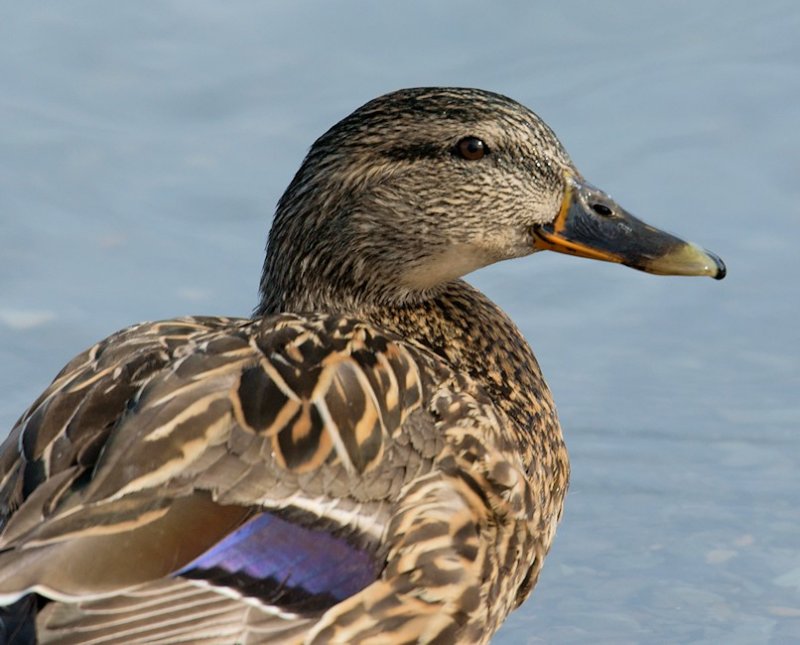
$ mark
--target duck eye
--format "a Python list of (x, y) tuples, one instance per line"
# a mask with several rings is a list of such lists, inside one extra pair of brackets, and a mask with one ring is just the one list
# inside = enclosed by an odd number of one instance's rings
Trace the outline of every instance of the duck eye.
[(482, 140), (476, 137), (470, 136), (462, 138), (456, 145), (454, 152), (466, 160), (473, 161), (483, 158), (488, 152), (488, 148)]

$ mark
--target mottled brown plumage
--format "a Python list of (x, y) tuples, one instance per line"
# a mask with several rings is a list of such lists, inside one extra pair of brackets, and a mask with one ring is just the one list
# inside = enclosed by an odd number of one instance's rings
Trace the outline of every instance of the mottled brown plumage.
[(3, 616), (6, 632), (58, 643), (485, 642), (534, 586), (560, 517), (570, 470), (555, 407), (533, 354), (517, 328), (490, 300), (458, 278), (481, 265), (532, 253), (538, 245), (627, 263), (650, 271), (722, 274), (721, 262), (672, 238), (660, 238), (657, 252), (647, 252), (648, 233), (602, 254), (572, 229), (575, 217), (595, 217), (596, 239), (607, 241), (606, 227), (633, 221), (606, 196), (584, 184), (551, 131), (530, 111), (507, 98), (478, 90), (426, 88), (399, 91), (368, 103), (318, 139), (279, 204), (270, 237), (255, 318), (186, 318), (133, 326), (104, 340), (72, 360), (17, 423), (0, 451), (0, 602), (15, 603)]

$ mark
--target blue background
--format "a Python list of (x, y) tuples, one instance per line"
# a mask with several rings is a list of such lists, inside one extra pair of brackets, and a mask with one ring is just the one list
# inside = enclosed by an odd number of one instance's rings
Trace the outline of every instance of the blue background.
[(489, 268), (469, 277), (509, 312), (532, 343), (554, 392), (573, 461), (573, 479), (563, 522), (535, 593), (498, 634), (495, 643), (782, 643), (800, 638), (800, 383), (799, 278), (800, 185), (800, 4), (787, 1), (553, 2), (226, 2), (171, 0), (155, 4), (90, 1), (5, 4), (0, 27), (0, 430), (3, 434), (69, 358), (98, 339), (132, 322), (189, 314), (248, 315), (254, 305), (271, 210), (315, 137), (371, 97), (407, 85), (466, 85), (502, 92), (533, 108), (553, 126), (584, 175), (645, 220), (718, 251), (730, 268), (726, 281), (653, 277), (615, 266), (544, 253)]

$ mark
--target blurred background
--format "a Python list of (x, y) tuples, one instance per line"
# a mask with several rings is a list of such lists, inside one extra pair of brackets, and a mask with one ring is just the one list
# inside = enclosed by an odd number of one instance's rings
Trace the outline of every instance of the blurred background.
[(111, 332), (134, 322), (190, 314), (249, 315), (253, 307), (272, 209), (312, 141), (336, 121), (373, 96), (408, 85), (473, 86), (504, 93), (532, 108), (552, 126), (585, 176), (643, 219), (713, 249), (729, 264), (726, 281), (654, 277), (613, 265), (548, 254), (491, 267), (469, 277), (507, 310), (529, 338), (553, 389), (572, 456), (573, 476), (564, 519), (534, 595), (504, 626), (494, 643), (786, 643), (800, 640), (800, 330), (800, 154), (800, 4), (789, 0), (677, 0), (659, 3), (625, 1), (374, 3), (363, 1), (273, 3), (172, 0), (156, 3), (85, 1), (6, 4), (0, 35), (0, 437), (70, 357)]

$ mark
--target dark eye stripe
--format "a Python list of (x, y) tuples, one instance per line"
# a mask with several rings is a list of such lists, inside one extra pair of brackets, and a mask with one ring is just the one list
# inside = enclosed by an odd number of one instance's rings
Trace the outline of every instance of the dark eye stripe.
[(431, 144), (415, 144), (417, 145), (400, 146), (389, 149), (384, 153), (386, 157), (395, 160), (413, 160), (439, 157), (443, 151), (442, 147)]

